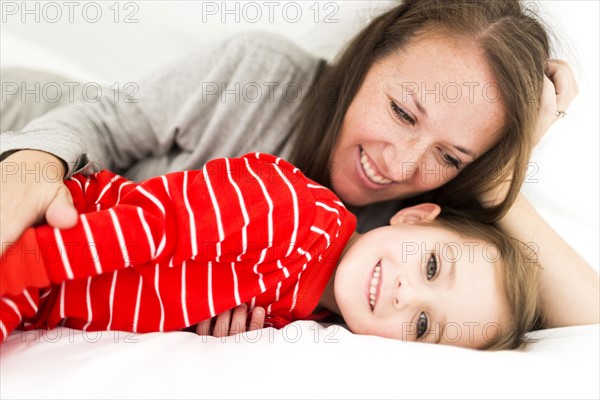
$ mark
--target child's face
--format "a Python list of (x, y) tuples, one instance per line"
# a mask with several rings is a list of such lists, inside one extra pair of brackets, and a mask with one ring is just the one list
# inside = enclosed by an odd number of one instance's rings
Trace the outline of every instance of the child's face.
[(414, 224), (401, 223), (372, 230), (359, 238), (349, 249), (339, 264), (334, 283), (334, 291), (337, 304), (347, 325), (354, 333), (373, 335), (410, 341), (452, 344), (465, 347), (480, 348), (497, 334), (504, 315), (500, 291), (496, 284), (500, 259), (495, 248), (480, 240), (464, 237), (434, 222)]

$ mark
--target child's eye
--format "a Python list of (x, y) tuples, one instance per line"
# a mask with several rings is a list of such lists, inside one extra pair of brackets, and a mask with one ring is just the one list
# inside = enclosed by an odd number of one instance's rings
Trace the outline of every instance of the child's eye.
[(437, 274), (438, 268), (438, 264), (434, 254), (431, 254), (431, 255), (427, 262), (426, 269), (427, 279), (430, 280)]
[(390, 106), (392, 110), (397, 116), (399, 119), (412, 125), (415, 125), (415, 120), (401, 108), (393, 101), (390, 101)]
[(421, 338), (427, 331), (428, 329), (428, 319), (425, 313), (421, 312), (419, 316), (419, 318), (417, 322), (417, 339)]

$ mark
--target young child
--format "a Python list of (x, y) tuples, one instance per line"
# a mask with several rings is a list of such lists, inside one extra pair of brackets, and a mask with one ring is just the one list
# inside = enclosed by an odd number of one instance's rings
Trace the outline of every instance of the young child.
[(245, 303), (250, 313), (257, 305), (266, 309), (266, 322), (278, 329), (295, 320), (317, 317), (316, 309), (323, 308), (340, 314), (353, 332), (407, 340), (418, 340), (479, 348), (516, 348), (537, 318), (535, 272), (523, 251), (493, 229), (459, 220), (435, 220), (441, 209), (435, 204), (423, 204), (400, 211), (388, 225), (361, 235), (354, 233), (356, 219), (331, 191), (313, 182), (292, 165), (274, 156), (256, 153), (237, 158), (212, 160), (200, 171), (177, 172), (135, 183), (105, 170), (88, 177), (79, 174), (66, 181), (80, 216), (77, 226), (63, 231), (46, 225), (28, 229), (19, 240), (4, 251), (0, 271), (0, 338), (2, 342), (15, 329), (50, 329), (60, 325), (83, 330), (123, 330), (135, 332), (173, 331), (183, 329)]

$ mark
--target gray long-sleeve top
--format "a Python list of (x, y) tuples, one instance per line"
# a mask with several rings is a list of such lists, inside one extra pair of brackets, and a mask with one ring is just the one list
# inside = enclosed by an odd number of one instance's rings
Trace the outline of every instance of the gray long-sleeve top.
[[(81, 97), (71, 104), (56, 108), (26, 124), (21, 130), (1, 133), (0, 149), (2, 158), (18, 149), (35, 149), (52, 153), (67, 163), (69, 176), (75, 172), (109, 169), (135, 180), (139, 180), (173, 171), (200, 168), (209, 160), (220, 157), (234, 157), (256, 151), (287, 157), (291, 149), (292, 118), (316, 76), (321, 60), (308, 53), (291, 41), (281, 36), (265, 32), (252, 32), (235, 36), (195, 51), (163, 67), (116, 95), (105, 88), (102, 95), (91, 98)], [(376, 212), (356, 211), (359, 231), (386, 223), (397, 205), (378, 205)]]

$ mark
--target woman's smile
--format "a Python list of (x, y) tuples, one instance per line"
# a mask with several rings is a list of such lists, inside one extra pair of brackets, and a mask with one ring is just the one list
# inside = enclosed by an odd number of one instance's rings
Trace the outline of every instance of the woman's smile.
[(374, 189), (376, 189), (390, 185), (393, 181), (381, 173), (377, 166), (362, 147), (359, 145), (359, 156), (360, 166), (364, 176), (370, 185), (369, 187), (373, 186)]

